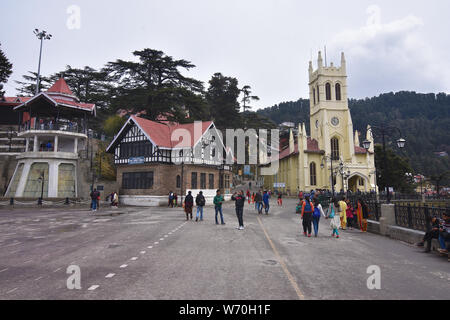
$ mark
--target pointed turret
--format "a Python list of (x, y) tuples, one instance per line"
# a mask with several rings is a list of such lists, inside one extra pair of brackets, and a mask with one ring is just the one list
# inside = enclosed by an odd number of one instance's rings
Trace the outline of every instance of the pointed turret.
[(356, 129), (354, 136), (354, 145), (359, 147), (360, 145), (359, 137), (359, 133)]
[(374, 152), (374, 140), (371, 127), (369, 124), (367, 127), (367, 130), (366, 139), (371, 142), (370, 146), (368, 151), (372, 153)]
[(323, 68), (323, 61), (321, 51), (319, 51), (318, 54), (318, 68), (319, 70)]
[(344, 52), (342, 52), (341, 55), (341, 67), (344, 72), (346, 71), (346, 62)]
[(309, 74), (310, 78), (313, 72), (313, 68), (312, 61), (309, 61)]
[(295, 150), (295, 143), (294, 138), (293, 131), (294, 130), (290, 129), (289, 138), (289, 153), (292, 154)]

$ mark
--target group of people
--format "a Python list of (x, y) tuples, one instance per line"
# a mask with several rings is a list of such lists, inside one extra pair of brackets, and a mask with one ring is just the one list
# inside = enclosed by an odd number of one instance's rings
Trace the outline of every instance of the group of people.
[(303, 195), (299, 195), (300, 199), (295, 212), (301, 214), (304, 237), (311, 237), (313, 228), (314, 228), (314, 236), (318, 237), (319, 225), (321, 217), (326, 219), (330, 219), (330, 227), (332, 231), (331, 237), (340, 238), (339, 229), (346, 230), (347, 226), (351, 231), (354, 228), (358, 228), (363, 232), (367, 232), (367, 220), (369, 215), (368, 208), (364, 201), (362, 199), (358, 199), (356, 208), (353, 207), (349, 199), (344, 197), (340, 200), (333, 198), (325, 214), (321, 205), (317, 194), (313, 195), (312, 200), (308, 193), (303, 200)]
[(270, 200), (272, 193), (271, 189), (267, 191), (260, 190), (257, 192), (250, 193), (249, 189), (248, 191), (247, 189), (247, 198), (248, 204), (254, 204), (255, 210), (258, 211), (258, 214), (262, 214), (264, 209), (265, 214), (267, 215), (269, 214), (270, 206)]
[(172, 192), (171, 190), (169, 193), (168, 203), (168, 207), (172, 207), (170, 208), (176, 207), (178, 206), (177, 201), (178, 203), (178, 196), (177, 194)]
[[(101, 196), (100, 192), (95, 188), (90, 192), (91, 203), (90, 208), (92, 212), (98, 211), (100, 202)], [(117, 192), (115, 191), (114, 191), (106, 197), (106, 201), (110, 200), (110, 204), (112, 208), (118, 208), (119, 202), (119, 197)]]
[(425, 247), (425, 252), (431, 252), (432, 239), (438, 239), (440, 248), (439, 247), (438, 252), (442, 255), (447, 255), (449, 262), (450, 260), (449, 250), (450, 244), (450, 215), (448, 212), (444, 212), (442, 220), (436, 216), (431, 217), (431, 229), (424, 234), (423, 240), (416, 245), (421, 247)]

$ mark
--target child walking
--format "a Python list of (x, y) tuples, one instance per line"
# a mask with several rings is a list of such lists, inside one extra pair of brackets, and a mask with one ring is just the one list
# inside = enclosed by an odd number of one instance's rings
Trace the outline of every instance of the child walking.
[(330, 203), (329, 212), (328, 218), (331, 219), (330, 226), (332, 230), (333, 231), (331, 236), (334, 237), (336, 236), (337, 240), (339, 237), (339, 232), (338, 230), (340, 226), (340, 216), (339, 211), (338, 211), (340, 206), (339, 203), (336, 199), (333, 199), (332, 203)]

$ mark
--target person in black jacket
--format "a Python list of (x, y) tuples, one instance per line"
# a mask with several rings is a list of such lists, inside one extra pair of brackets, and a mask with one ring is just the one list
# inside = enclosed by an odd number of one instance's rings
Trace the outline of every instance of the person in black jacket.
[(235, 200), (235, 206), (237, 218), (238, 218), (239, 226), (237, 229), (242, 230), (244, 230), (243, 216), (243, 212), (245, 201), (245, 196), (243, 191), (242, 190), (238, 193), (233, 194), (232, 198), (231, 198), (234, 202)]
[(255, 196), (255, 200), (258, 212), (258, 214), (262, 214), (263, 206), (263, 201), (262, 190), (261, 190), (257, 192)]
[(185, 199), (185, 211), (187, 220), (189, 220), (189, 214), (192, 221), (192, 211), (194, 203), (194, 201), (193, 197), (191, 193), (191, 191), (189, 191), (188, 194)]
[(431, 250), (432, 239), (439, 239), (439, 235), (440, 221), (436, 216), (433, 216), (431, 220), (432, 226), (431, 225), (431, 230), (427, 231), (424, 236), (423, 241), (418, 243), (417, 246), (422, 247), (424, 247), (425, 242), (427, 242), (427, 245), (425, 249), (425, 252), (430, 252)]
[(202, 191), (200, 191), (195, 200), (197, 207), (196, 221), (197, 223), (200, 217), (200, 221), (203, 221), (203, 209), (205, 205), (206, 201)]

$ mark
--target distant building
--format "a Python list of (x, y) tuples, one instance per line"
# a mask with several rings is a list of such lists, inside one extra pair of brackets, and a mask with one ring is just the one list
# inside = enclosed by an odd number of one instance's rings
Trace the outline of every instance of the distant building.
[[(292, 194), (296, 194), (299, 190), (306, 191), (314, 189), (332, 189), (333, 183), (335, 191), (345, 190), (369, 192), (376, 190), (374, 151), (374, 142), (370, 126), (367, 127), (366, 139), (370, 141), (371, 145), (368, 151), (360, 146), (359, 133), (354, 131), (350, 111), (348, 107), (346, 62), (343, 52), (341, 59), (341, 67), (336, 67), (332, 64), (328, 66), (324, 66), (320, 51), (318, 61), (318, 69), (314, 71), (311, 61), (309, 67), (310, 109), (310, 134), (307, 135), (305, 123), (298, 125), (297, 135), (293, 134), (296, 130), (290, 129), (288, 141), (284, 145), (280, 143), (279, 168), (277, 174), (264, 177), (264, 186), (268, 189), (275, 189)], [(333, 162), (333, 168), (331, 164), (331, 158)]]
[[(122, 204), (149, 206), (167, 205), (169, 191), (171, 191), (181, 196), (191, 191), (194, 196), (201, 190), (210, 203), (218, 188), (227, 193), (231, 186), (231, 167), (224, 165), (222, 160), (225, 149), (213, 121), (182, 124), (165, 121), (157, 122), (135, 116), (131, 116), (108, 147), (107, 152), (113, 154), (117, 168), (117, 180), (120, 190), (120, 200)], [(183, 139), (178, 138), (181, 133), (188, 134)]]

